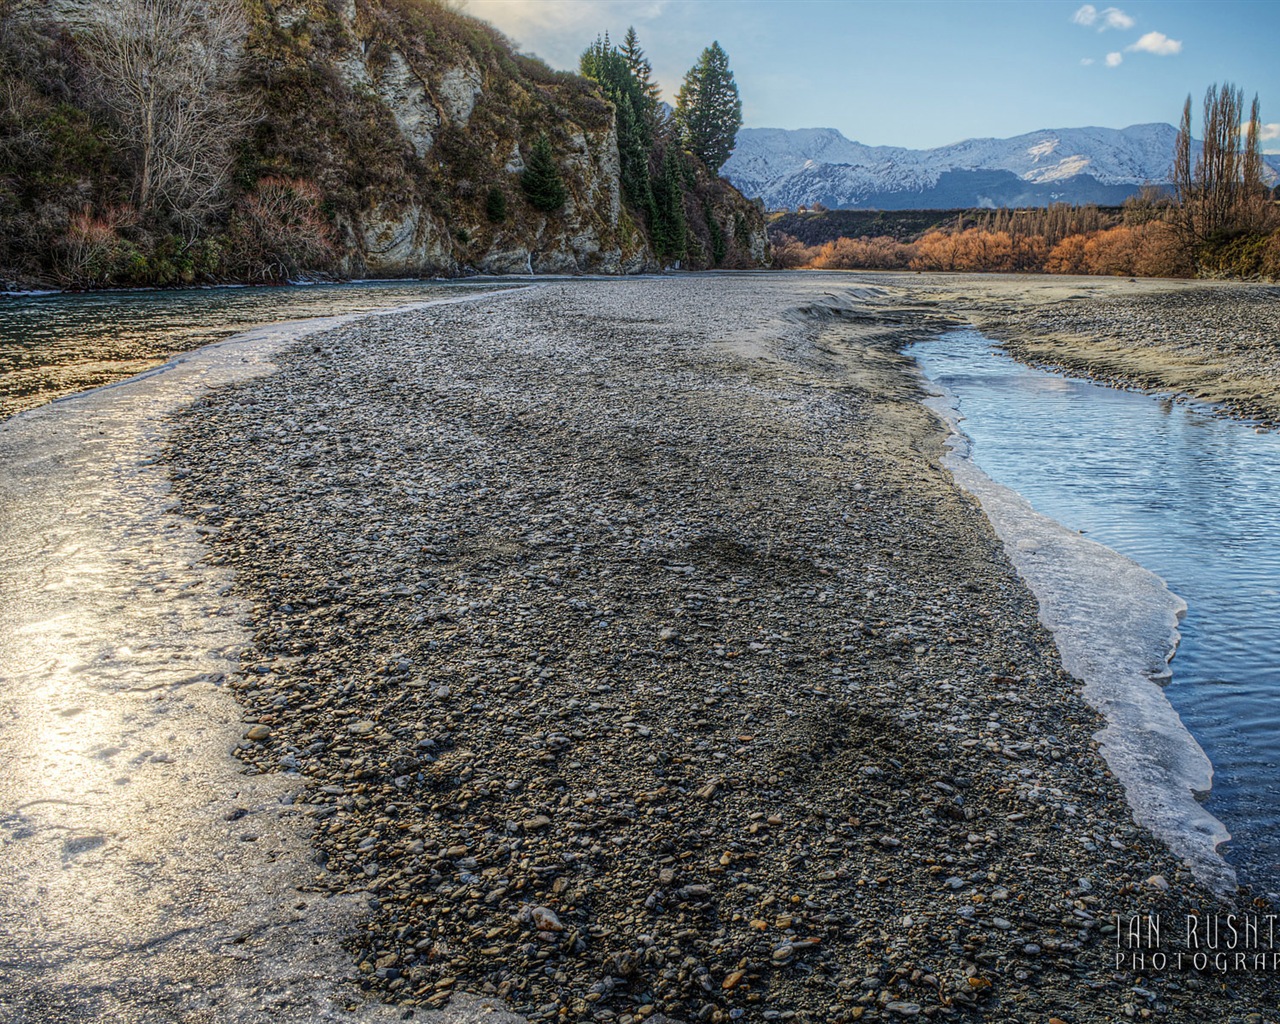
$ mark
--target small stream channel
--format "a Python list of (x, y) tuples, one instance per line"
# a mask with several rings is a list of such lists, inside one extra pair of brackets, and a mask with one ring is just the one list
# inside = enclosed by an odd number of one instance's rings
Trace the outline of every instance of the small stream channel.
[[(969, 329), (908, 349), (942, 397), (931, 404), (960, 431), (948, 461), (959, 482), (979, 497), (1015, 561), (1042, 602), (1042, 616), (1051, 621), (1069, 669), (1074, 655), (1094, 674), (1112, 675), (1102, 699), (1089, 698), (1109, 718), (1103, 747), (1128, 790), (1138, 816), (1194, 861), (1192, 847), (1214, 841), (1215, 817), (1230, 832), (1232, 841), (1219, 847), (1242, 881), (1267, 892), (1280, 889), (1280, 510), (1280, 436), (1158, 396), (1113, 389), (1027, 367), (997, 350), (991, 340)], [(1049, 578), (1042, 593), (1022, 564), (1066, 561), (1081, 569)], [(1000, 522), (1035, 519), (1035, 513), (1054, 521), (1051, 542)], [(1160, 662), (1178, 645), (1162, 692), (1193, 738), (1178, 734), (1176, 717), (1161, 709)], [(1212, 778), (1202, 812), (1184, 798), (1188, 789), (1200, 789)], [(1133, 642), (1134, 661), (1124, 666), (1108, 654)], [(992, 514), (991, 499), (1014, 510)], [(1128, 779), (1112, 757), (1132, 768)], [(1126, 557), (1118, 560), (1092, 541)]]

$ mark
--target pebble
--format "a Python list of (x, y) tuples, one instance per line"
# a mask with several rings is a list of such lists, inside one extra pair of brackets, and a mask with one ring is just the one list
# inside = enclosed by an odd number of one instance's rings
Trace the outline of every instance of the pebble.
[[(472, 991), (553, 1020), (844, 1020), (963, 1007), (963, 1016), (1042, 1020), (1070, 1005), (1080, 1020), (1102, 1019), (1127, 997), (1125, 975), (1079, 968), (1109, 953), (1105, 932), (1076, 916), (1148, 911), (1156, 875), (1170, 882), (1158, 901), (1175, 916), (1197, 899), (1181, 866), (1133, 821), (1091, 738), (1101, 724), (1062, 670), (1033, 598), (1014, 575), (984, 517), (937, 466), (938, 426), (915, 405), (920, 388), (897, 348), (954, 325), (955, 299), (933, 308), (895, 306), (894, 289), (924, 287), (910, 277), (757, 276), (561, 282), (477, 306), (462, 303), (356, 322), (323, 335), (324, 361), (307, 350), (280, 358), (280, 372), (200, 399), (176, 427), (174, 494), (208, 532), (209, 558), (233, 568), (256, 635), (234, 690), (248, 720), (267, 719), (272, 743), (237, 747), (249, 771), (278, 771), (286, 754), (308, 788), (295, 802), (315, 823), (317, 889), (358, 899), (369, 913), (345, 939), (370, 991), (409, 1010)], [(1266, 1006), (1266, 979), (1232, 978), (1238, 1000), (1146, 978), (1161, 1003), (1226, 1020), (1242, 1006)]]
[(564, 926), (554, 911), (544, 906), (537, 906), (532, 909), (531, 914), (532, 921), (539, 931), (560, 932), (565, 930)]

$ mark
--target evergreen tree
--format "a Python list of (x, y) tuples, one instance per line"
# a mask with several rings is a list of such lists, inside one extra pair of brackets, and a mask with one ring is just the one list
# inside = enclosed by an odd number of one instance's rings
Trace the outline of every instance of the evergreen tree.
[(682, 176), (681, 163), (676, 147), (672, 146), (667, 149), (662, 165), (662, 170), (653, 187), (655, 212), (652, 228), (654, 250), (661, 259), (681, 259), (686, 251), (686, 224), (683, 205)]
[(628, 201), (652, 224), (654, 204), (649, 167), (649, 160), (653, 139), (644, 111), (647, 102), (641, 82), (635, 77), (625, 56), (611, 45), (607, 35), (598, 38), (580, 57), (580, 70), (583, 75), (598, 82), (607, 98), (614, 104), (623, 191)]
[(710, 206), (704, 201), (703, 207), (704, 217), (711, 241), (711, 253), (713, 266), (719, 266), (727, 254), (727, 246), (724, 232), (720, 225), (717, 221)]
[(737, 133), (742, 123), (742, 106), (727, 55), (716, 41), (703, 51), (698, 62), (686, 75), (677, 98), (675, 119), (683, 145), (701, 159), (711, 171), (718, 172), (733, 150)]
[(543, 132), (535, 143), (521, 178), (521, 185), (531, 205), (542, 212), (551, 213), (561, 208), (568, 197), (548, 136)]
[(500, 223), (506, 220), (507, 214), (507, 197), (501, 188), (494, 186), (489, 190), (486, 200), (485, 212), (488, 220), (493, 223)]
[(635, 28), (629, 26), (620, 52), (638, 86), (644, 101), (641, 112), (652, 129), (656, 122), (661, 97), (659, 88), (652, 78), (652, 67), (639, 44)]

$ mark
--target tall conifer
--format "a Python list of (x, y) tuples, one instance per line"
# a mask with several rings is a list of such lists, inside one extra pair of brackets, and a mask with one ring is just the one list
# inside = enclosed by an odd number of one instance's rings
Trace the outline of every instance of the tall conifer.
[(742, 123), (742, 106), (727, 55), (716, 41), (701, 54), (698, 62), (686, 75), (677, 98), (675, 118), (683, 145), (701, 159), (711, 171), (718, 172), (733, 150), (737, 133)]

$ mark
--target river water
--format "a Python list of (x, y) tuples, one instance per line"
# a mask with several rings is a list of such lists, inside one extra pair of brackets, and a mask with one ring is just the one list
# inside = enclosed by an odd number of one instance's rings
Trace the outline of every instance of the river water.
[[(179, 357), (163, 370), (0, 420), (0, 936), (0, 1021), (22, 1024), (103, 1020), (118, 1024), (324, 1024), (391, 1024), (405, 1012), (364, 998), (341, 938), (356, 931), (370, 906), (360, 895), (329, 896), (309, 844), (317, 809), (306, 802), (310, 781), (293, 771), (247, 776), (231, 754), (247, 728), (228, 686), (252, 637), (248, 607), (233, 594), (230, 574), (206, 563), (201, 533), (173, 503), (163, 453), (173, 414), (212, 389), (273, 371), (273, 355), (315, 332), (350, 322), (362, 314), (324, 318), (351, 298), (307, 292), (309, 320), (266, 326)], [(42, 309), (54, 334), (64, 308), (79, 316), (87, 348), (116, 329), (134, 331), (145, 316), (123, 296), (106, 301), (106, 315), (85, 323), (83, 303), (59, 300), (21, 307)], [(368, 296), (375, 305), (467, 301), (495, 292), (419, 285)], [(195, 297), (196, 314), (177, 321), (190, 338), (217, 321), (216, 308)], [(450, 1024), (512, 1021), (480, 1004), (450, 1011)], [(263, 295), (254, 316), (271, 315)], [(280, 305), (294, 296), (275, 289)]]
[[(936, 405), (964, 434), (950, 460), (959, 480), (988, 506), (988, 491), (1010, 490), (1058, 525), (1057, 552), (1094, 571), (1061, 576), (1048, 615), (1074, 616), (1059, 641), (1068, 668), (1080, 675), (1067, 648), (1074, 642), (1089, 671), (1113, 675), (1101, 708), (1111, 721), (1103, 748), (1133, 770), (1117, 770), (1139, 814), (1178, 849), (1177, 831), (1192, 837), (1187, 852), (1223, 822), (1233, 839), (1219, 848), (1242, 880), (1270, 892), (1280, 888), (1280, 508), (1280, 436), (1159, 396), (1113, 389), (1024, 366), (996, 350), (993, 342), (974, 331), (959, 331), (909, 349), (932, 383), (946, 392)], [(1044, 544), (1014, 532), (1003, 538), (1015, 562), (1052, 561)], [(1151, 725), (1150, 716), (1160, 717), (1162, 660), (1178, 644), (1163, 694), (1196, 740), (1178, 734), (1176, 719)], [(1136, 637), (1140, 650), (1123, 678), (1102, 654)], [(1202, 812), (1180, 799), (1188, 789), (1201, 789), (1212, 779)], [(1097, 598), (1112, 602), (1090, 621), (1078, 610)], [(960, 479), (977, 469), (995, 485)]]
[(386, 309), (470, 290), (512, 286), (473, 278), (464, 283), (406, 281), (366, 282), (290, 287), (243, 287), (37, 295), (0, 295), (0, 419), (57, 398), (126, 379), (174, 356), (261, 325)]

